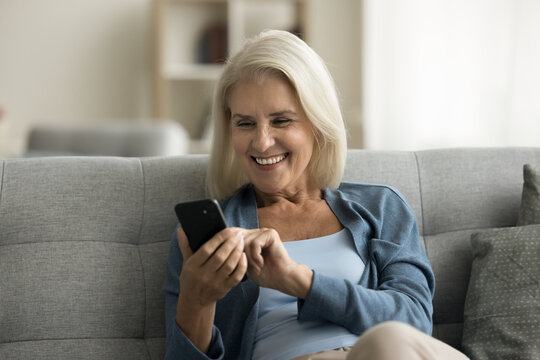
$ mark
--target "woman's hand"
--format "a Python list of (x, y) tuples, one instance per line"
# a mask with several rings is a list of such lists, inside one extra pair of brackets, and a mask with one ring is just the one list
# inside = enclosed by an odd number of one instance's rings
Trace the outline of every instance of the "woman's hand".
[(294, 262), (289, 256), (283, 244), (277, 231), (273, 229), (263, 228), (262, 229), (244, 230), (245, 253), (247, 254), (248, 262), (248, 273), (250, 278), (259, 285), (265, 287), (275, 289), (292, 296), (304, 299), (306, 298), (310, 290), (313, 278), (313, 272), (305, 265)]
[(180, 280), (181, 295), (185, 293), (184, 298), (188, 299), (191, 303), (203, 306), (214, 304), (223, 297), (236, 285), (241, 281), (247, 269), (247, 260), (244, 252), (243, 229), (237, 228), (227, 228), (217, 234), (200, 248), (197, 252), (193, 253), (189, 245), (188, 239), (182, 229), (178, 229), (177, 233), (179, 246), (184, 260)]
[(216, 302), (227, 294), (231, 288), (240, 282), (247, 270), (247, 259), (244, 251), (244, 242), (242, 238), (243, 230), (238, 228), (227, 228), (217, 234), (200, 248), (197, 252), (193, 253), (185, 233), (181, 228), (177, 230), (178, 243), (184, 260), (180, 277), (180, 291), (177, 306), (176, 322), (195, 346), (205, 354), (208, 350), (212, 336), (212, 329), (215, 313)]

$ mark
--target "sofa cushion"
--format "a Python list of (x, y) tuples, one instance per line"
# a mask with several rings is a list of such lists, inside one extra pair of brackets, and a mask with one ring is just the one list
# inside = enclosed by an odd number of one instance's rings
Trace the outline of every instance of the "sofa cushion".
[(523, 166), (523, 173), (524, 181), (522, 195), (522, 200), (518, 220), (518, 225), (540, 224), (540, 169), (529, 164)]
[(425, 236), (426, 251), (437, 280), (436, 285), (436, 289), (433, 302), (434, 306), (437, 310), (432, 317), (435, 324), (463, 323), (463, 308), (472, 259), (470, 242), (471, 234), (480, 230), (476, 230), (465, 230), (446, 233), (435, 235)]
[(540, 224), (521, 227), (493, 229), (472, 235), (472, 244), (474, 257), (466, 300), (464, 314), (463, 349), (473, 359), (537, 359), (537, 355), (540, 350), (540, 285)]
[(135, 360), (164, 359), (163, 352), (152, 352), (148, 342), (141, 338), (137, 339), (127, 338), (91, 338), (87, 339), (51, 339), (43, 341), (30, 341), (3, 343), (0, 346), (0, 359), (38, 359), (71, 360), (75, 359), (80, 360), (112, 359), (117, 360)]

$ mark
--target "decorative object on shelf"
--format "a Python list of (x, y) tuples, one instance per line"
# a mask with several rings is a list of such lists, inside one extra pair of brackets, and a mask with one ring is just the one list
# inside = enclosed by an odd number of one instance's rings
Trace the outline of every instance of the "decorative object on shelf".
[(213, 24), (203, 30), (199, 43), (199, 51), (198, 62), (205, 64), (217, 64), (224, 63), (226, 59), (228, 51), (227, 40), (227, 28), (226, 24)]

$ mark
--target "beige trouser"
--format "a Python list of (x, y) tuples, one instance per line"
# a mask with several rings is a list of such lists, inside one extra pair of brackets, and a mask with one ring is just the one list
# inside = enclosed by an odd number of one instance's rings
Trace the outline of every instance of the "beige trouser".
[(297, 357), (291, 360), (463, 360), (468, 359), (465, 355), (448, 345), (406, 324), (392, 321), (380, 324), (366, 331), (358, 340), (352, 348), (344, 348), (314, 353)]

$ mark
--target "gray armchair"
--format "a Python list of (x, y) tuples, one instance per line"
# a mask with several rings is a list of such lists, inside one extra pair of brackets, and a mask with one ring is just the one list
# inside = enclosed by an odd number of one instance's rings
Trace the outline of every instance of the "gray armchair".
[(145, 123), (131, 122), (117, 122), (78, 126), (44, 125), (31, 129), (28, 140), (26, 157), (66, 155), (139, 157), (154, 156), (170, 156), (188, 154), (190, 140), (186, 131), (179, 123), (172, 121), (154, 121)]

